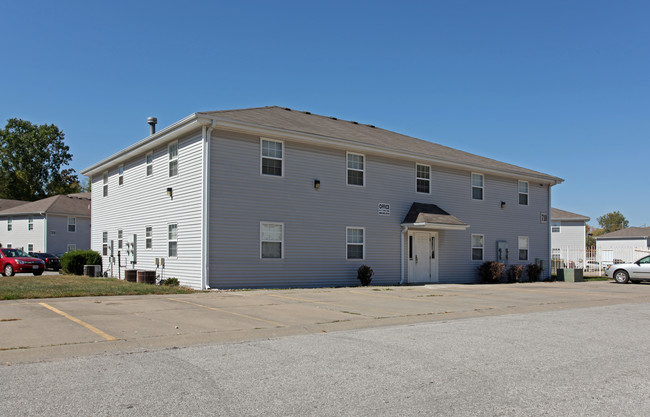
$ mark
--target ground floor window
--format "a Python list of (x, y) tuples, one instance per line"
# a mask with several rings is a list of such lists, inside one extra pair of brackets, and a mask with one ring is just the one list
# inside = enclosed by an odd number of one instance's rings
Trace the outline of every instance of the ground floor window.
[(28, 252), (33, 252), (34, 250), (34, 245), (32, 244), (28, 244)]
[(261, 258), (266, 259), (279, 259), (283, 258), (283, 223), (278, 223), (262, 222), (260, 225)]
[(528, 261), (529, 253), (529, 241), (528, 237), (523, 236), (519, 236), (518, 238), (519, 260), (522, 261)]
[(145, 249), (151, 249), (152, 247), (152, 227), (149, 226), (145, 228)]
[(123, 229), (122, 231), (121, 229), (117, 231), (117, 243), (118, 249), (122, 249), (123, 247)]
[(68, 244), (67, 246), (67, 250), (68, 252), (71, 251), (75, 251), (76, 249), (76, 244)]
[(178, 227), (176, 223), (168, 225), (168, 257), (178, 257), (178, 245), (177, 241), (178, 235)]
[(472, 234), (471, 238), (471, 242), (472, 260), (483, 260), (484, 248), (484, 235), (480, 234)]
[(364, 259), (365, 249), (365, 232), (364, 228), (358, 227), (347, 227), (346, 231), (347, 237), (347, 259)]
[(103, 232), (102, 237), (102, 252), (103, 256), (107, 256), (108, 254), (108, 232)]

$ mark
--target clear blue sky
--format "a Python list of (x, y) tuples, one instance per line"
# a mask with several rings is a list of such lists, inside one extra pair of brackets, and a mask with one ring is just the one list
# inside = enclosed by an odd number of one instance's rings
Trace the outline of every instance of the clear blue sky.
[(74, 156), (72, 167), (78, 171), (148, 136), (147, 116), (158, 116), (160, 129), (194, 112), (277, 105), (374, 125), (564, 178), (566, 182), (553, 188), (553, 206), (591, 217), (594, 225), (598, 216), (619, 209), (633, 226), (650, 225), (650, 194), (647, 189), (650, 121), (650, 1), (495, 0), (491, 1), (242, 1), (16, 1), (0, 0), (0, 124), (13, 117), (60, 126)]

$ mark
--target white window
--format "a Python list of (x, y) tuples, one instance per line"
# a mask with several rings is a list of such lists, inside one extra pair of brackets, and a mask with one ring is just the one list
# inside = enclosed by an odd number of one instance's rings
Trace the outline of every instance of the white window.
[(123, 247), (123, 230), (121, 229), (120, 228), (117, 232), (117, 245), (118, 249), (122, 249)]
[(283, 177), (283, 142), (265, 139), (261, 139), (261, 174), (264, 175)]
[(472, 199), (477, 200), (483, 200), (484, 196), (484, 178), (483, 174), (472, 173), (471, 175), (472, 195)]
[(479, 260), (477, 261), (483, 260), (484, 250), (484, 235), (480, 234), (471, 234), (471, 240), (472, 260)]
[(347, 259), (365, 259), (365, 229), (358, 227), (346, 227), (346, 234)]
[(177, 224), (168, 224), (168, 257), (178, 257), (178, 229)]
[(103, 175), (103, 197), (107, 197), (108, 195), (108, 172), (104, 172)]
[(145, 159), (146, 165), (146, 176), (152, 176), (153, 174), (153, 152), (151, 152), (146, 154), (146, 161)]
[(28, 243), (28, 252), (34, 252), (34, 245), (30, 243), (29, 245)]
[(124, 181), (124, 166), (122, 165), (121, 164), (118, 168), (118, 185), (123, 185)]
[(360, 186), (364, 186), (365, 166), (365, 156), (361, 154), (357, 154), (348, 152), (347, 155), (347, 184), (350, 185)]
[(518, 259), (521, 261), (528, 261), (529, 251), (529, 238), (524, 236), (519, 236), (518, 239), (518, 250), (519, 254)]
[(76, 218), (74, 217), (68, 217), (68, 232), (76, 232)]
[(552, 233), (559, 233), (561, 230), (561, 223), (558, 221), (552, 221), (551, 225), (551, 229)]
[(526, 181), (518, 181), (519, 205), (528, 205), (529, 203), (529, 183)]
[(416, 191), (420, 193), (424, 193), (429, 194), (430, 192), (430, 166), (420, 164), (416, 164)]
[(28, 230), (33, 230), (34, 228), (34, 218), (33, 216), (29, 216), (28, 219)]
[(7, 231), (12, 231), (13, 227), (13, 221), (12, 217), (9, 217), (7, 220)]
[(7, 246), (8, 249), (11, 249), (13, 247), (11, 243), (8, 243)]
[(108, 254), (108, 232), (103, 232), (102, 235), (102, 252), (103, 256), (107, 256)]
[(78, 248), (76, 248), (76, 244), (68, 244), (67, 246), (67, 250), (68, 252), (73, 251), (74, 251)]
[(152, 247), (152, 228), (151, 226), (147, 226), (145, 229), (145, 249), (151, 249)]
[(260, 225), (260, 250), (261, 258), (266, 259), (283, 259), (283, 230), (284, 226), (283, 223), (276, 223), (262, 222)]
[(169, 166), (169, 177), (178, 176), (178, 142), (174, 142), (168, 146)]

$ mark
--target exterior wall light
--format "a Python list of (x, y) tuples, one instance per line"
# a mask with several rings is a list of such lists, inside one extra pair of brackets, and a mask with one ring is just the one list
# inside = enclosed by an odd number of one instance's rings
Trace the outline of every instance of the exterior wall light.
[(502, 210), (503, 209), (506, 207), (506, 203), (505, 201), (501, 201), (500, 205)]
[(168, 196), (173, 199), (173, 191), (171, 187), (168, 187), (166, 191)]
[(314, 189), (318, 190), (320, 187), (320, 180), (316, 179), (314, 181)]

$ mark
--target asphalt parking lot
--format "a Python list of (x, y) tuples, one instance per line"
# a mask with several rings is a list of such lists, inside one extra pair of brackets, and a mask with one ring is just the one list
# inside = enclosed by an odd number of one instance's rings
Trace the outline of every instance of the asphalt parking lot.
[(224, 343), (275, 338), (284, 336), (463, 318), (558, 310), (631, 303), (646, 303), (650, 301), (650, 284), (622, 285), (611, 282), (594, 282), (574, 283), (554, 282), (498, 285), (441, 285), (398, 287), (372, 287), (239, 291), (215, 291), (185, 295), (96, 297), (0, 301), (0, 363), (20, 363), (114, 352), (132, 352), (215, 343)]

